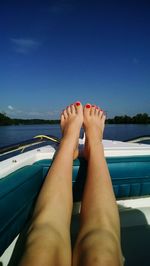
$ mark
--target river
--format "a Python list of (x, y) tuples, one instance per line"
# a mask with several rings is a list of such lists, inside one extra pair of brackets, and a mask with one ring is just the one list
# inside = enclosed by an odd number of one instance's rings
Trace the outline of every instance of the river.
[[(53, 135), (59, 137), (61, 137), (61, 133), (60, 126), (58, 125), (20, 125), (18, 126), (1, 126), (0, 129), (0, 147), (11, 144), (26, 140), (31, 138), (37, 135), (42, 134), (47, 135), (45, 134)], [(128, 124), (122, 124), (118, 125), (114, 124), (110, 124), (105, 126), (104, 137), (105, 139), (120, 140), (125, 140), (142, 135), (150, 135), (150, 125)]]

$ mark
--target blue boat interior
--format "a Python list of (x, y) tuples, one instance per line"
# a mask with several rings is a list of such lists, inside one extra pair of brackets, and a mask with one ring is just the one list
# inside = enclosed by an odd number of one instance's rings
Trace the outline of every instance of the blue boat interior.
[[(44, 160), (38, 161), (32, 165), (28, 165), (16, 171), (1, 179), (0, 180), (0, 211), (1, 215), (0, 224), (0, 256), (14, 239), (22, 230), (31, 217), (37, 197), (49, 169), (52, 163), (52, 160), (46, 159)], [(136, 157), (127, 157), (107, 158), (107, 162), (112, 180), (113, 187), (116, 199), (120, 199), (138, 197), (150, 195), (150, 156), (138, 156)], [(73, 162), (73, 176), (72, 180), (73, 192), (73, 197), (74, 201), (81, 201), (86, 177), (87, 163), (82, 157)]]

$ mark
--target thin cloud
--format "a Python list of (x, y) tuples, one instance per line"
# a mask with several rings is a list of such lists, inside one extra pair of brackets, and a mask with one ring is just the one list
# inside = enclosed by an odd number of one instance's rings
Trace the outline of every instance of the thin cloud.
[(6, 114), (11, 117), (13, 116), (14, 117), (19, 116), (23, 114), (23, 111), (16, 108), (10, 105), (8, 105), (7, 108), (7, 110), (5, 110)]
[(10, 39), (13, 46), (14, 51), (21, 54), (28, 54), (33, 51), (37, 49), (38, 48), (40, 44), (39, 42), (32, 39), (15, 38), (14, 38), (12, 38)]
[(55, 111), (50, 111), (46, 112), (46, 115), (50, 116), (59, 115), (60, 113), (60, 111), (58, 110), (53, 110)]
[(8, 107), (7, 108), (12, 111), (14, 110), (14, 106), (13, 108), (12, 105), (8, 105)]
[(20, 110), (11, 106), (12, 105), (9, 105), (9, 109), (7, 106), (6, 114), (11, 117), (13, 118), (30, 119), (57, 119), (59, 116), (59, 112), (58, 110), (48, 111), (44, 111), (28, 110), (29, 111), (25, 110)]

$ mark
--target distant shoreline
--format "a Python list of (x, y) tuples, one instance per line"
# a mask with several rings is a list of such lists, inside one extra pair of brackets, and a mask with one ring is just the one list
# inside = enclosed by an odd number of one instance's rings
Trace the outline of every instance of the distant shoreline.
[[(9, 118), (6, 114), (0, 113), (0, 126), (20, 125), (38, 125), (47, 124), (51, 125), (60, 124), (60, 120), (57, 119), (55, 120), (34, 119), (15, 119)], [(146, 113), (141, 114), (141, 113), (131, 117), (126, 115), (122, 116), (115, 116), (114, 118), (108, 119), (106, 120), (106, 124), (150, 124), (150, 116)]]
[(52, 120), (36, 119), (17, 119), (17, 118), (15, 119), (8, 117), (6, 114), (0, 113), (0, 126), (15, 125), (34, 125), (39, 124), (37, 125), (42, 124), (59, 124), (60, 122), (60, 120)]
[(9, 124), (0, 124), (0, 126), (23, 126), (32, 125), (30, 126), (35, 125), (58, 125), (61, 123), (52, 123), (54, 122), (50, 123), (44, 123), (46, 122), (42, 123), (32, 123), (28, 122), (30, 123), (19, 123), (15, 124), (17, 123)]

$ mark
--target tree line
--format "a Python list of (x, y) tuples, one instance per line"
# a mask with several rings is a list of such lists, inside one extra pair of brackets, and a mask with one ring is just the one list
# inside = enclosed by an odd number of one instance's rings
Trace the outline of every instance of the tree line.
[(57, 124), (61, 121), (59, 120), (52, 120), (36, 119), (15, 119), (9, 118), (6, 114), (0, 113), (0, 126), (5, 125), (26, 125), (41, 124)]
[(115, 116), (115, 117), (111, 119), (107, 119), (107, 123), (110, 124), (149, 124), (150, 122), (150, 116), (146, 113), (142, 113), (144, 114), (139, 113), (132, 117), (126, 115), (122, 116)]
[[(53, 120), (35, 119), (13, 119), (9, 117), (4, 113), (0, 113), (0, 126), (9, 125), (25, 125), (42, 124), (59, 124), (60, 122), (60, 120)], [(126, 115), (122, 116), (114, 116), (116, 117), (107, 119), (106, 122), (108, 124), (150, 124), (150, 116), (146, 113), (140, 113), (132, 117)]]

